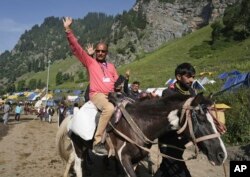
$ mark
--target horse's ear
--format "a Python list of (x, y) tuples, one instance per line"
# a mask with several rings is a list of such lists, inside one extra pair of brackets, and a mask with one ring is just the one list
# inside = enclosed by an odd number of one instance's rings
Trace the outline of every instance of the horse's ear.
[(204, 92), (199, 93), (195, 96), (194, 100), (193, 100), (191, 105), (194, 106), (196, 106), (201, 103), (201, 102), (204, 98), (203, 93)]

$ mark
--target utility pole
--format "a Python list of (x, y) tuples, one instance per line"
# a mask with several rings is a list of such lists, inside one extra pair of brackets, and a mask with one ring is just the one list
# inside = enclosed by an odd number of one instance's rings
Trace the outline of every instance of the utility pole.
[(49, 81), (49, 73), (51, 61), (49, 59), (48, 63), (48, 67), (47, 80), (46, 93), (46, 102), (45, 106), (47, 106), (48, 97), (48, 93)]

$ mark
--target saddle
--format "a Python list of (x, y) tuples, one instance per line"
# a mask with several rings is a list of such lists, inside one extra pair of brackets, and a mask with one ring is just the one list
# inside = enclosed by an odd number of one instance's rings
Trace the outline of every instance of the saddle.
[[(89, 101), (82, 106), (75, 117), (72, 117), (71, 121), (68, 126), (68, 132), (69, 130), (73, 133), (81, 137), (83, 140), (88, 141), (92, 140), (92, 139), (94, 135), (97, 124), (99, 121), (100, 116), (100, 112), (94, 105), (91, 101)], [(111, 151), (110, 155), (111, 154), (112, 156), (114, 152), (112, 149), (113, 146), (110, 139), (108, 135), (108, 132), (112, 131), (114, 126), (120, 121), (122, 116), (124, 112), (128, 114), (126, 110), (125, 109), (126, 105), (131, 104), (135, 101), (131, 99), (122, 94), (117, 92), (113, 92), (108, 95), (108, 98), (111, 103), (115, 106), (115, 110), (111, 119), (110, 122), (106, 128), (106, 134), (105, 132), (102, 138), (102, 142), (106, 141)], [(112, 126), (109, 125), (111, 124)]]

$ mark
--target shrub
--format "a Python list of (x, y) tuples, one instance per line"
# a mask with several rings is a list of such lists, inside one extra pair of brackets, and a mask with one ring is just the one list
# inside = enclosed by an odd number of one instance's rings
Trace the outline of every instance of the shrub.
[(250, 142), (250, 95), (249, 88), (244, 89), (244, 88), (241, 89), (234, 92), (227, 92), (215, 98), (217, 103), (221, 102), (226, 104), (230, 106), (232, 108), (225, 112), (227, 131), (227, 133), (223, 135), (223, 138), (226, 143), (231, 144), (246, 144)]

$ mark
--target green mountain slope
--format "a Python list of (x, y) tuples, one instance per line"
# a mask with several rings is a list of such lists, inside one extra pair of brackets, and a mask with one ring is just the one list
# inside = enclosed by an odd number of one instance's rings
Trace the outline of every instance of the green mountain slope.
[(214, 73), (212, 77), (215, 77), (222, 72), (229, 71), (235, 69), (243, 72), (248, 71), (249, 73), (250, 65), (250, 39), (246, 40), (242, 42), (233, 44), (229, 47), (223, 49), (217, 50), (212, 51), (212, 54), (207, 55), (200, 59), (196, 59), (189, 56), (189, 51), (193, 46), (200, 45), (205, 41), (210, 41), (211, 33), (211, 27), (206, 27), (195, 32), (180, 39), (168, 43), (160, 49), (140, 60), (119, 68), (120, 73), (124, 73), (126, 69), (130, 69), (132, 75), (130, 80), (140, 80), (143, 88), (152, 87), (158, 87), (163, 86), (166, 80), (170, 78), (174, 78), (174, 70), (179, 63), (186, 62), (190, 62), (195, 66), (197, 73), (208, 71)]
[[(235, 69), (243, 72), (245, 71), (249, 71), (250, 65), (250, 39), (237, 43), (235, 43), (226, 48), (218, 50), (213, 50), (211, 54), (204, 56), (200, 59), (191, 58), (188, 51), (194, 46), (201, 45), (205, 41), (210, 41), (211, 31), (212, 31), (210, 27), (205, 27), (195, 32), (180, 39), (177, 39), (167, 43), (158, 50), (143, 57), (127, 65), (118, 68), (119, 74), (124, 74), (127, 69), (130, 69), (131, 73), (131, 81), (137, 80), (141, 81), (142, 88), (153, 87), (160, 87), (164, 86), (165, 81), (170, 78), (174, 78), (174, 70), (177, 65), (183, 62), (190, 62), (195, 66), (197, 73), (206, 71), (213, 72), (213, 77), (215, 77), (222, 72), (229, 71)], [(73, 57), (53, 64), (50, 69), (50, 76), (49, 85), (50, 89), (61, 88), (79, 88), (79, 84), (69, 82), (59, 86), (56, 86), (55, 82), (55, 78), (58, 71), (68, 71), (69, 73), (76, 72), (74, 69), (84, 69), (78, 61)], [(47, 70), (35, 74), (31, 73), (25, 75), (21, 78), (26, 80), (26, 84), (31, 78), (40, 79), (44, 82), (46, 82), (47, 76)], [(72, 65), (78, 65), (78, 68), (74, 67), (70, 70)]]

